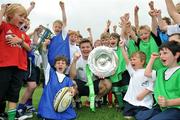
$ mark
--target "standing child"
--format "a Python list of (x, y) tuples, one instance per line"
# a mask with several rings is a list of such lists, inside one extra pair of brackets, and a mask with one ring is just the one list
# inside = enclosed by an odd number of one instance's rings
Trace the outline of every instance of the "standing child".
[[(10, 120), (14, 120), (14, 119), (16, 112), (16, 103), (18, 102), (20, 89), (21, 87), (25, 72), (27, 69), (27, 51), (30, 51), (31, 48), (29, 47), (30, 41), (29, 37), (27, 36), (25, 32), (24, 32), (19, 29), (24, 22), (26, 17), (27, 17), (27, 12), (25, 8), (20, 4), (12, 4), (10, 5), (4, 4), (1, 5), (0, 16), (0, 54), (1, 52), (0, 59), (0, 102), (4, 101), (8, 101), (8, 119)], [(4, 15), (6, 19), (6, 22), (2, 20)]]
[(156, 102), (158, 103), (161, 109), (158, 114), (155, 115), (150, 119), (147, 120), (179, 120), (180, 116), (180, 67), (177, 62), (180, 60), (180, 44), (174, 41), (172, 41), (161, 45), (160, 47), (159, 56), (162, 62), (165, 67), (158, 70), (157, 73), (152, 72), (152, 66), (154, 62), (154, 61), (158, 56), (157, 54), (153, 54), (152, 53), (151, 58), (146, 68), (145, 75), (149, 77), (156, 78), (154, 90), (154, 94)]
[[(62, 20), (57, 20), (53, 22), (53, 30), (56, 36), (54, 36), (51, 40), (50, 44), (48, 46), (48, 60), (51, 66), (55, 65), (54, 64), (55, 57), (58, 55), (59, 56), (63, 55), (64, 56), (68, 59), (68, 63), (70, 63), (70, 52), (69, 41), (69, 37), (67, 35), (67, 30), (65, 30), (67, 20), (66, 18), (66, 14), (65, 9), (64, 2), (61, 2), (60, 0), (59, 5), (61, 7), (62, 15), (62, 19), (64, 20), (60, 21)], [(57, 49), (54, 49), (55, 48)]]
[(65, 57), (61, 57), (57, 56), (55, 59), (55, 63), (53, 67), (49, 65), (47, 58), (47, 49), (46, 51), (47, 45), (51, 42), (48, 40), (47, 39), (43, 45), (43, 51), (42, 53), (44, 70), (45, 74), (45, 84), (41, 98), (39, 104), (38, 111), (38, 115), (39, 115), (43, 118), (47, 119), (47, 120), (51, 119), (56, 120), (71, 120), (76, 118), (76, 114), (73, 108), (72, 104), (63, 112), (56, 112), (53, 106), (53, 101), (56, 94), (59, 90), (65, 87), (71, 87), (70, 91), (74, 97), (75, 91), (72, 86), (73, 86), (73, 83), (71, 79), (64, 74), (66, 68), (68, 63), (67, 64), (67, 60)]
[(138, 51), (132, 54), (129, 61), (129, 59), (128, 56), (124, 48), (124, 42), (125, 41), (121, 40), (119, 45), (120, 45), (122, 52), (124, 58), (126, 63), (126, 68), (128, 71), (130, 75), (130, 81), (127, 92), (126, 93), (124, 97), (124, 99), (126, 102), (123, 114), (124, 114), (125, 118), (130, 118), (133, 116), (134, 116), (140, 111), (152, 108), (153, 102), (153, 97), (151, 93), (153, 86), (153, 82), (149, 82), (147, 78), (144, 75), (144, 71), (145, 71), (144, 67), (146, 59), (146, 56), (144, 52)]

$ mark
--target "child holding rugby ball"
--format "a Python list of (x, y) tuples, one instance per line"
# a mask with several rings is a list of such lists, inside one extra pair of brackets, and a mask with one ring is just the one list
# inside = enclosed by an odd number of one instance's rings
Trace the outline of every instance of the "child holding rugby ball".
[[(47, 55), (47, 47), (50, 42), (50, 40), (46, 39), (43, 45), (43, 53), (42, 51), (43, 62), (45, 77), (45, 83), (42, 95), (40, 101), (38, 109), (38, 115), (46, 120), (46, 119), (59, 120), (71, 120), (76, 118), (76, 114), (73, 108), (72, 104), (70, 104), (67, 108), (67, 109), (62, 112), (59, 112), (54, 106), (54, 102), (55, 104), (56, 100), (53, 100), (56, 98), (58, 91), (62, 89), (62, 88), (69, 87), (70, 96), (74, 97), (75, 91), (73, 87), (73, 81), (68, 77), (64, 74), (65, 70), (67, 66), (67, 59), (63, 56), (57, 56), (55, 59), (55, 63), (53, 67), (50, 66), (48, 62)], [(61, 103), (62, 100), (58, 102)]]

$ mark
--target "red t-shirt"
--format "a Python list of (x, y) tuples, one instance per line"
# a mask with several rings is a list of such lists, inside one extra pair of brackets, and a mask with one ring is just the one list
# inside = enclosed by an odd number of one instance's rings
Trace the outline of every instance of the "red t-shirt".
[(24, 42), (25, 42), (30, 45), (30, 41), (31, 43), (29, 36), (27, 36), (25, 32), (23, 32), (17, 27), (11, 24), (5, 22), (2, 22), (1, 26), (0, 24), (0, 67), (3, 67), (16, 66), (20, 69), (25, 70), (27, 70), (27, 52), (22, 46), (18, 44), (13, 46), (8, 44), (7, 43), (6, 39), (7, 35), (14, 34), (18, 36), (20, 38), (24, 40)]

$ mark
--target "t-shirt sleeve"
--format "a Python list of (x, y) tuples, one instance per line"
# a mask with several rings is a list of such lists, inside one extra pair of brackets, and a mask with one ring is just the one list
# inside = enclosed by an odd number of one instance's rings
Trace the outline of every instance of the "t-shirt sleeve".
[(134, 69), (133, 69), (131, 64), (129, 63), (130, 64), (126, 65), (126, 68), (130, 76), (132, 77), (134, 72)]
[(63, 28), (62, 32), (62, 36), (63, 40), (65, 40), (68, 34), (68, 31), (66, 26), (65, 28)]
[(0, 26), (0, 33), (4, 30), (5, 22), (2, 22)]
[(147, 89), (151, 91), (155, 90), (154, 89), (154, 81), (148, 79), (152, 79), (150, 78), (145, 78), (147, 79), (146, 83), (147, 82), (146, 84), (148, 84), (144, 87)]
[(167, 33), (169, 36), (176, 33), (180, 33), (180, 24), (175, 24), (177, 25), (169, 25), (167, 28)]
[(155, 81), (156, 79), (156, 74), (157, 74), (155, 70), (152, 71), (152, 76), (151, 81)]

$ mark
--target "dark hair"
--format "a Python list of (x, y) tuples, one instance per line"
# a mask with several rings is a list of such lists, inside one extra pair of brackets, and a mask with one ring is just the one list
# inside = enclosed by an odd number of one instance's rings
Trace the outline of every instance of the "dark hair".
[(55, 63), (54, 61), (55, 65), (57, 61), (65, 61), (66, 65), (68, 65), (68, 61), (66, 57), (64, 56), (56, 56), (55, 59)]
[(168, 17), (163, 17), (162, 20), (165, 20), (168, 25), (171, 25), (171, 19)]
[(180, 40), (180, 33), (174, 33), (169, 36), (170, 37), (177, 35)]
[(112, 37), (118, 40), (117, 43), (119, 43), (120, 39), (120, 35), (117, 33), (112, 33), (111, 32), (110, 37)]
[[(159, 47), (159, 51), (163, 50), (163, 48), (166, 48), (170, 50), (175, 57), (176, 53), (180, 52), (180, 43), (179, 43), (175, 41), (170, 41), (166, 43), (164, 43)], [(179, 62), (180, 61), (180, 57), (178, 57), (177, 62)]]
[(88, 38), (82, 38), (79, 44), (80, 48), (81, 46), (81, 44), (85, 43), (89, 43), (92, 48), (93, 48), (93, 46), (91, 42)]

